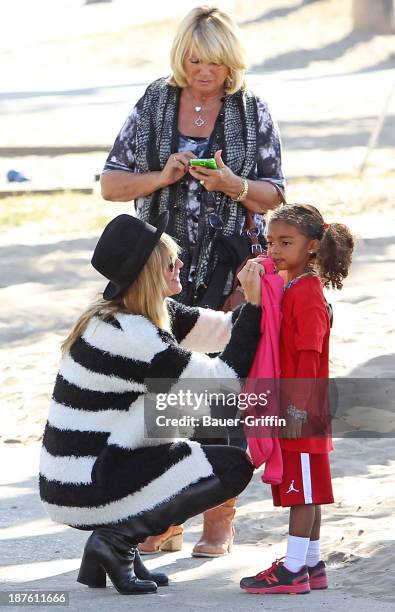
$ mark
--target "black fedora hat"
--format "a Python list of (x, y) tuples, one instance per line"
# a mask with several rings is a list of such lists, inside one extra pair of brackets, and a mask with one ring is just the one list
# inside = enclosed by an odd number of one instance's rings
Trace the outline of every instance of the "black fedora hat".
[(110, 281), (103, 292), (103, 298), (107, 300), (113, 299), (122, 295), (138, 276), (166, 228), (168, 221), (168, 211), (160, 214), (158, 218), (154, 221), (155, 225), (150, 224), (128, 214), (122, 214), (111, 220), (105, 228), (95, 248), (91, 262), (94, 268)]

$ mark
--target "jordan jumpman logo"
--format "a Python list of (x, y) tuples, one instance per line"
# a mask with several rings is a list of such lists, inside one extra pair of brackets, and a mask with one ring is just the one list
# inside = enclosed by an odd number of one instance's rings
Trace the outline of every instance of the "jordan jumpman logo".
[(289, 486), (289, 488), (287, 492), (285, 493), (296, 492), (301, 492), (295, 488), (294, 484), (294, 480), (292, 480)]

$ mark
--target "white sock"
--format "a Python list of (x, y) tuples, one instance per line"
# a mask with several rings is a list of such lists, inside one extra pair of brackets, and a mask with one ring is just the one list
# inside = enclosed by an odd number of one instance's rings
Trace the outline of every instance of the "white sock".
[(287, 550), (284, 565), (288, 570), (295, 573), (301, 569), (306, 563), (306, 559), (307, 551), (309, 546), (310, 540), (309, 538), (305, 538), (289, 535), (288, 537)]
[(306, 557), (306, 565), (309, 567), (314, 567), (320, 560), (320, 541), (318, 540), (310, 540)]

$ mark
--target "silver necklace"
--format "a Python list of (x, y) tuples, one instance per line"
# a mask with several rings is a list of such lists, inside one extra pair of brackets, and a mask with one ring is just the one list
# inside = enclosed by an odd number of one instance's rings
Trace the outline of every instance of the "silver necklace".
[(203, 126), (206, 122), (205, 121), (201, 116), (200, 113), (203, 109), (202, 106), (196, 105), (194, 108), (195, 112), (198, 113), (198, 117), (194, 120), (194, 124), (198, 127), (199, 127)]
[[(202, 117), (200, 113), (204, 111), (203, 106), (200, 104), (195, 104), (194, 107), (195, 112), (199, 115), (197, 117), (194, 121), (194, 124), (198, 127), (202, 127), (206, 122)], [(189, 92), (194, 103), (196, 103), (196, 101), (192, 93), (190, 92)]]
[(314, 270), (309, 270), (305, 272), (304, 272), (293, 279), (284, 285), (284, 290), (291, 288), (292, 286), (302, 278), (306, 277), (307, 276), (318, 276), (318, 273)]

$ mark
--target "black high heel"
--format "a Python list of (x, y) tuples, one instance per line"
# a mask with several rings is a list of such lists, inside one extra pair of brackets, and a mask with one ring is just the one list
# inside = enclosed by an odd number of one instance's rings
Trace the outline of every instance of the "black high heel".
[(127, 534), (123, 533), (122, 528), (112, 527), (105, 527), (94, 531), (89, 538), (85, 546), (84, 553), (77, 581), (92, 588), (106, 588), (106, 573), (118, 592), (127, 595), (134, 594), (153, 593), (157, 592), (157, 584), (151, 580), (140, 580), (134, 572), (135, 550), (134, 544), (127, 541)]
[[(85, 551), (83, 557), (80, 568), (79, 575), (77, 580), (82, 583), (87, 585), (91, 588), (106, 588), (106, 572), (104, 568), (98, 564), (97, 560)], [(142, 560), (137, 547), (135, 548), (134, 568), (134, 573), (139, 580), (147, 580), (155, 582), (159, 588), (159, 586), (168, 586), (169, 582), (168, 576), (164, 573), (158, 572), (151, 572), (145, 565)]]
[(150, 580), (155, 582), (158, 587), (163, 586), (168, 586), (169, 582), (168, 576), (164, 573), (158, 572), (151, 572), (144, 564), (142, 560), (137, 547), (136, 548), (135, 553), (134, 566), (134, 570), (137, 577), (142, 580)]
[(106, 571), (99, 563), (96, 557), (90, 553), (85, 549), (81, 563), (77, 581), (92, 588), (106, 588)]

